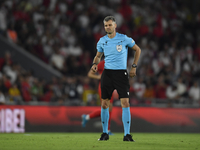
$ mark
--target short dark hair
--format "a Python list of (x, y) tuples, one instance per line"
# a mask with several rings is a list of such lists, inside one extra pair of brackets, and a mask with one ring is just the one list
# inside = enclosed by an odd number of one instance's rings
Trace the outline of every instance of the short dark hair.
[(116, 23), (115, 17), (113, 16), (108, 16), (104, 18), (104, 22), (106, 22), (110, 20), (111, 20)]

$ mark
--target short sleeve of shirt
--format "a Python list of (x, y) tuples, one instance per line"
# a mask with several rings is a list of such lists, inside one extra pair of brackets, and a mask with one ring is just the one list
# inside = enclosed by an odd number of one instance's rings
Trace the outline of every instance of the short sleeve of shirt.
[(132, 47), (135, 45), (135, 41), (131, 38), (127, 36), (125, 36), (125, 40), (127, 44), (127, 46), (131, 48)]
[(103, 51), (101, 44), (101, 39), (100, 39), (97, 44), (97, 51), (102, 53)]

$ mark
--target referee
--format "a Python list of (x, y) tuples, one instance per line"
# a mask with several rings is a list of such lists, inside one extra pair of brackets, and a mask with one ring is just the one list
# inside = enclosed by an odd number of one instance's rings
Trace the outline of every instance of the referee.
[(107, 34), (100, 39), (97, 44), (97, 52), (94, 58), (93, 63), (91, 68), (95, 73), (98, 70), (97, 65), (100, 61), (103, 54), (104, 54), (105, 58), (104, 70), (102, 74), (101, 81), (101, 93), (102, 97), (101, 110), (101, 120), (102, 124), (103, 132), (98, 140), (103, 141), (109, 139), (108, 131), (109, 109), (109, 105), (112, 94), (114, 89), (116, 89), (119, 95), (119, 98), (121, 102), (122, 110), (122, 120), (124, 128), (124, 136), (123, 141), (130, 141), (134, 142), (130, 134), (131, 116), (130, 112), (129, 95), (129, 90), (130, 86), (129, 83), (129, 79), (127, 71), (127, 66), (128, 46), (135, 51), (134, 60), (132, 66), (130, 70), (129, 76), (132, 77), (136, 76), (136, 69), (138, 60), (140, 56), (141, 50), (135, 43), (133, 39), (123, 34), (116, 32), (117, 25), (114, 16), (107, 16), (103, 21), (105, 30)]

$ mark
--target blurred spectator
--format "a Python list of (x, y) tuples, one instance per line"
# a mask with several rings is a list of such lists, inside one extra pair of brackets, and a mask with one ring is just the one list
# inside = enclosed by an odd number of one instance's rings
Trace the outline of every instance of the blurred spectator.
[(57, 99), (62, 99), (62, 84), (60, 84), (60, 80), (59, 82), (58, 78), (54, 77), (52, 79), (52, 83), (51, 83), (53, 94), (54, 92), (52, 99), (50, 100), (56, 102), (59, 100)]
[(8, 91), (9, 89), (12, 85), (10, 81), (10, 78), (4, 74), (3, 73), (2, 82), (2, 90), (6, 96), (8, 93)]
[(12, 43), (17, 43), (18, 42), (18, 38), (17, 33), (14, 28), (14, 24), (10, 24), (12, 25), (8, 26), (7, 33), (8, 39), (10, 39), (10, 41), (14, 42)]
[(151, 99), (155, 98), (156, 94), (155, 96), (155, 91), (153, 85), (149, 79), (146, 84), (146, 86), (143, 96), (143, 98)]
[(1, 57), (0, 60), (0, 69), (1, 71), (3, 67), (7, 64), (12, 64), (12, 61), (10, 52), (6, 51), (4, 57)]
[(34, 101), (39, 101), (43, 95), (44, 94), (43, 91), (44, 93), (43, 88), (43, 82), (42, 81), (38, 81), (38, 79), (36, 78), (34, 78), (33, 85), (31, 87), (31, 93)]
[(7, 27), (7, 17), (6, 19), (7, 15), (7, 11), (6, 6), (4, 3), (0, 3), (0, 35), (5, 35)]
[(188, 93), (189, 93), (189, 97), (190, 97), (192, 102), (200, 102), (200, 87), (197, 81), (194, 81), (193, 85), (191, 86)]
[(50, 60), (50, 65), (51, 63), (53, 67), (58, 70), (62, 72), (64, 69), (64, 62), (65, 62), (64, 58), (60, 53), (58, 48), (57, 47), (56, 45), (55, 49), (56, 47), (55, 52), (51, 57)]
[(4, 72), (6, 76), (7, 75), (9, 77), (12, 84), (15, 83), (16, 79), (17, 80), (18, 75), (18, 71), (16, 66), (18, 65), (14, 63), (12, 64), (7, 64), (3, 67), (2, 71), (3, 69), (3, 74)]
[(171, 101), (177, 101), (179, 97), (178, 88), (177, 90), (177, 85), (176, 84), (172, 84), (168, 86), (166, 90), (166, 97)]
[(22, 98), (20, 90), (15, 83), (14, 83), (11, 88), (10, 87), (8, 92), (9, 96), (11, 102), (12, 101), (16, 104), (21, 104), (22, 102)]
[(96, 46), (95, 47), (96, 42), (95, 41), (94, 34), (93, 34), (91, 29), (90, 28), (86, 30), (84, 35), (82, 35), (81, 40), (82, 42), (83, 40), (83, 47), (85, 51), (91, 54), (92, 54), (92, 57), (94, 55), (95, 51), (94, 50)]
[(187, 97), (187, 88), (185, 84), (184, 83), (182, 78), (178, 78), (178, 80), (176, 84), (177, 88), (177, 91), (180, 97)]
[(73, 77), (68, 77), (67, 81), (67, 85), (65, 85), (65, 91), (67, 94), (67, 98), (70, 102), (71, 100), (71, 103), (75, 105), (79, 105), (81, 101), (80, 102), (83, 90), (82, 88), (83, 88), (81, 84), (78, 82), (77, 78)]
[(196, 49), (194, 51), (194, 55), (197, 56), (199, 63), (200, 61), (200, 43), (198, 43)]
[(166, 98), (166, 93), (167, 85), (165, 84), (164, 77), (163, 75), (162, 75), (158, 77), (158, 79), (157, 83), (154, 88), (155, 90), (156, 98), (161, 99), (166, 99), (167, 97)]
[(131, 2), (128, 0), (122, 0), (121, 3), (121, 7), (119, 11), (122, 15), (124, 18), (125, 19), (129, 21), (131, 19), (132, 11), (132, 10), (129, 3)]
[(54, 97), (53, 85), (51, 84), (47, 84), (46, 87), (47, 85), (46, 90), (44, 93), (44, 94), (40, 99), (41, 102), (50, 102)]
[(6, 101), (5, 97), (2, 91), (0, 91), (0, 105), (4, 105)]
[(48, 63), (51, 56), (53, 53), (53, 47), (52, 43), (50, 39), (46, 39), (43, 43), (44, 56), (48, 61)]
[(82, 50), (80, 46), (76, 43), (77, 44), (71, 45), (68, 47), (69, 55), (73, 56), (77, 56), (75, 57), (80, 56), (81, 56), (82, 52)]
[(134, 87), (133, 88), (135, 92), (136, 97), (138, 98), (142, 98), (143, 95), (145, 91), (146, 87), (146, 85), (144, 83), (142, 78), (141, 77), (137, 78), (135, 82), (134, 81), (133, 85), (130, 85)]
[(178, 95), (177, 85), (173, 83), (172, 84), (168, 86), (166, 91), (166, 95), (168, 99), (168, 107), (172, 107), (173, 103), (178, 103), (182, 102), (180, 98), (179, 100), (179, 93)]
[(39, 58), (45, 62), (48, 63), (48, 61), (44, 54), (43, 46), (42, 43), (41, 39), (38, 39), (34, 45), (33, 44), (33, 48), (32, 53)]
[(197, 56), (194, 56), (194, 62), (193, 60), (191, 67), (192, 65), (192, 74), (194, 78), (198, 78), (200, 75), (200, 67), (199, 62)]
[(30, 102), (32, 99), (31, 93), (30, 89), (31, 91), (31, 87), (28, 81), (28, 78), (25, 74), (24, 76), (20, 76), (19, 78), (20, 82), (20, 90), (22, 93), (23, 100), (26, 102)]

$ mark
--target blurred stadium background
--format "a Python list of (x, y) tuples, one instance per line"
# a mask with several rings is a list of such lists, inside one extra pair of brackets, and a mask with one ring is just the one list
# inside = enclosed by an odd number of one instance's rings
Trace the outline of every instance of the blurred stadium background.
[[(117, 31), (126, 34), (134, 39), (141, 48), (142, 52), (137, 71), (137, 77), (130, 79), (130, 100), (133, 125), (133, 131), (146, 132), (166, 132), (170, 131), (175, 132), (200, 132), (200, 111), (199, 109), (200, 103), (200, 13), (199, 8), (200, 4), (200, 0), (97, 0), (0, 0), (0, 104), (0, 132), (50, 131), (65, 131), (69, 132), (80, 131), (97, 131), (101, 132), (101, 128), (97, 120), (93, 121), (86, 129), (81, 129), (81, 113), (87, 113), (100, 107), (100, 101), (97, 93), (98, 81), (88, 78), (87, 74), (91, 66), (93, 58), (96, 53), (96, 44), (100, 37), (105, 35), (102, 21), (106, 15), (112, 15), (116, 17), (118, 26)], [(121, 117), (118, 96), (115, 91), (114, 110), (115, 114), (112, 124), (116, 124), (113, 130), (117, 132), (121, 132), (118, 127), (122, 125), (119, 120)], [(128, 61), (128, 67), (129, 69), (133, 59), (134, 53), (129, 50)]]

